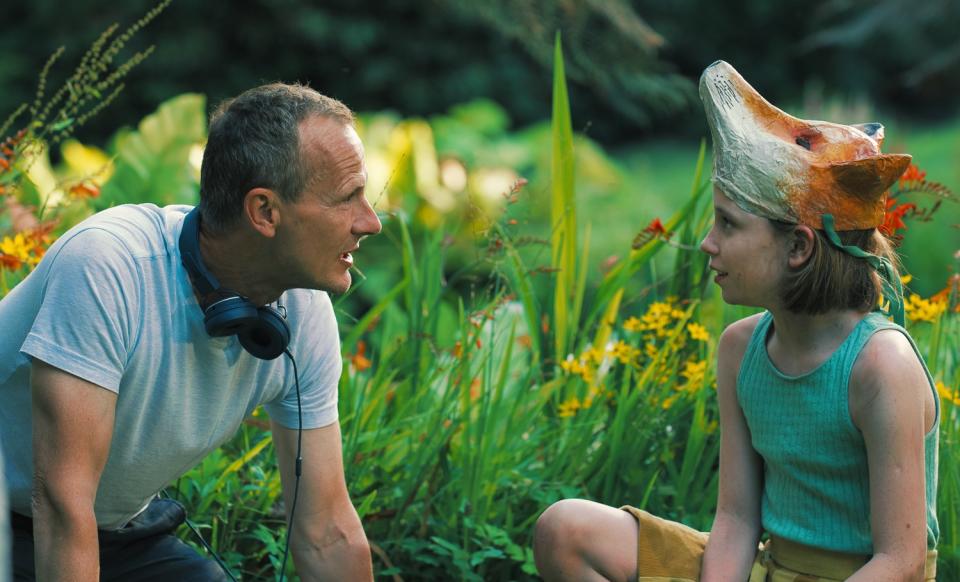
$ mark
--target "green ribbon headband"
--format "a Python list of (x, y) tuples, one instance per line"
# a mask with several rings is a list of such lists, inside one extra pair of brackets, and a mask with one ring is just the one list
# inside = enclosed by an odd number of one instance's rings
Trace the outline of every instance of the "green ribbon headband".
[(903, 294), (902, 283), (893, 266), (889, 260), (867, 252), (857, 246), (845, 245), (841, 242), (834, 226), (834, 217), (830, 214), (822, 214), (822, 220), (824, 231), (830, 243), (838, 249), (854, 257), (866, 260), (874, 270), (878, 272), (882, 280), (882, 295), (890, 303), (886, 314), (893, 317), (895, 323), (901, 326), (905, 326), (904, 315)]

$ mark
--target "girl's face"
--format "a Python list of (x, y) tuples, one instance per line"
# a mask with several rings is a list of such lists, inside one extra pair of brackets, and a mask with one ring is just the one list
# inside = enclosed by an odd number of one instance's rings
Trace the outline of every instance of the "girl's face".
[(743, 211), (720, 190), (714, 186), (715, 223), (699, 247), (710, 256), (710, 268), (717, 272), (715, 282), (720, 286), (724, 301), (731, 304), (768, 308), (779, 306), (779, 289), (788, 264), (788, 242), (776, 232), (769, 220)]

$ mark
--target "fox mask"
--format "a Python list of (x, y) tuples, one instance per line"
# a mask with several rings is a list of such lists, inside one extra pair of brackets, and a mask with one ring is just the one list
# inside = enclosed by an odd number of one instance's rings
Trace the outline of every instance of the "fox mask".
[(910, 155), (880, 153), (884, 127), (877, 122), (849, 126), (820, 121), (802, 120), (791, 116), (769, 103), (727, 62), (717, 61), (708, 67), (701, 76), (699, 90), (705, 108), (714, 146), (714, 183), (743, 210), (759, 216), (823, 229), (822, 214), (833, 214), (836, 230), (870, 229), (882, 223), (885, 209), (885, 192), (903, 174), (912, 159)]

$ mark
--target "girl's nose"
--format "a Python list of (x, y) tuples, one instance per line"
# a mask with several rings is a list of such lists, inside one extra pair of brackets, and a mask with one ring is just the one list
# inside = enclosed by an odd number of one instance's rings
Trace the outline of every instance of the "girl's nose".
[(718, 250), (715, 243), (713, 239), (713, 229), (711, 229), (703, 240), (700, 245), (700, 250), (701, 250), (709, 255), (717, 255)]

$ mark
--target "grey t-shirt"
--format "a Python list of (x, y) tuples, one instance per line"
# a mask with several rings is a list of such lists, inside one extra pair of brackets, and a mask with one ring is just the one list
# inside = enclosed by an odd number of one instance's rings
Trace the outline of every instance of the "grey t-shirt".
[[(5, 442), (6, 470), (12, 510), (29, 515), (32, 471), (30, 372), (33, 357), (118, 394), (112, 442), (94, 506), (100, 529), (120, 528), (161, 489), (229, 438), (247, 415), (262, 403), (272, 419), (290, 429), (298, 426), (293, 367), (285, 356), (269, 361), (255, 359), (241, 347), (236, 337), (212, 338), (205, 333), (202, 312), (181, 262), (177, 241), (188, 206), (123, 205), (98, 213), (69, 231), (52, 246), (37, 269), (0, 302), (0, 442)], [(291, 331), (291, 350), (299, 367), (304, 429), (325, 426), (337, 421), (337, 386), (342, 365), (337, 327), (329, 297), (321, 291), (290, 290), (282, 297)]]
[(0, 582), (9, 582), (12, 571), (10, 548), (10, 536), (9, 513), (3, 467), (2, 442), (0, 442)]

